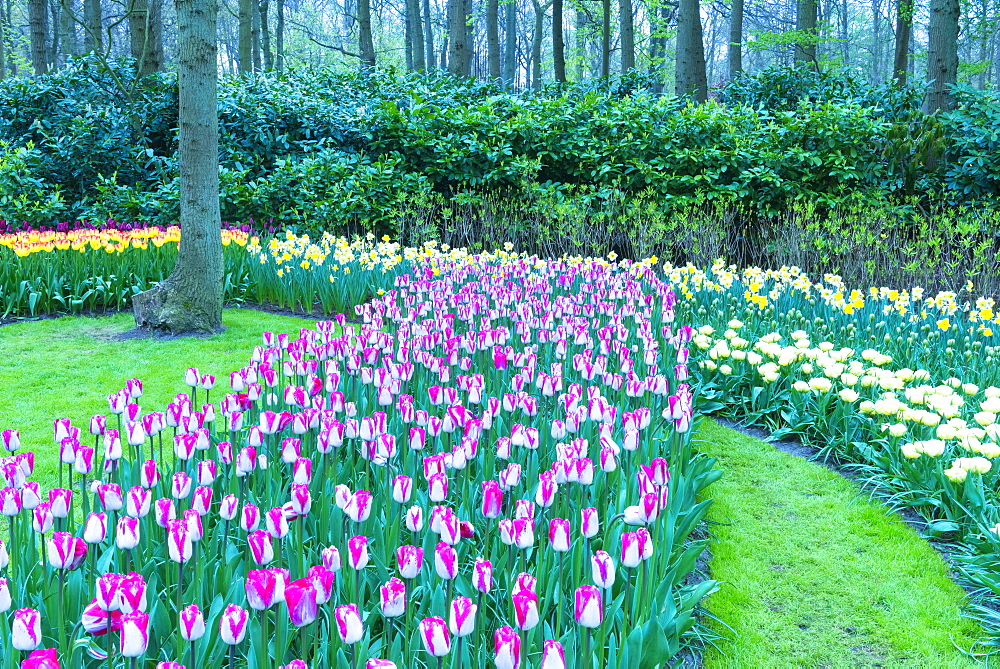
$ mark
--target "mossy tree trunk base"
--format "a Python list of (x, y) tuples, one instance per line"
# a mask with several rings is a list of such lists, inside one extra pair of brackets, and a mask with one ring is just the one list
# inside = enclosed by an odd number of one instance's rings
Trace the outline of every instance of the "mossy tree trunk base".
[(184, 289), (183, 285), (169, 278), (152, 289), (135, 295), (132, 301), (134, 317), (138, 327), (153, 330), (166, 331), (172, 334), (209, 334), (221, 332), (223, 328), (221, 317), (221, 305), (214, 295), (196, 294)]

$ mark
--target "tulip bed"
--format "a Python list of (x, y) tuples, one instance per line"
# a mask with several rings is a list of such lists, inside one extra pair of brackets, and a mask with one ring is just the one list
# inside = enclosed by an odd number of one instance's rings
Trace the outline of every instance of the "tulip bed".
[[(179, 226), (96, 229), (90, 228), (61, 231), (23, 231), (0, 233), (0, 318), (129, 309), (132, 296), (149, 288), (169, 274), (176, 260), (180, 233)], [(421, 248), (403, 248), (384, 237), (380, 242), (370, 235), (350, 241), (324, 233), (318, 240), (287, 233), (262, 241), (244, 228), (222, 228), (225, 267), (224, 298), (233, 304), (248, 301), (311, 313), (316, 309), (326, 316), (346, 311), (376, 295), (378, 289), (391, 285), (395, 277), (411, 270), (411, 263), (420, 257), (450, 255), (432, 242)]]
[(0, 617), (0, 668), (65, 666), (92, 668), (158, 662), (161, 669), (186, 667), (533, 666), (656, 666), (676, 655), (692, 626), (695, 606), (716, 584), (689, 579), (705, 542), (691, 538), (710, 504), (698, 496), (719, 474), (713, 459), (693, 454), (688, 437), (695, 401), (686, 382), (691, 327), (674, 322), (677, 297), (646, 262), (619, 268), (597, 261), (563, 262), (481, 257), (456, 261), (443, 254), (415, 259), (416, 272), (398, 275), (391, 289), (356, 310), (362, 325), (349, 327), (342, 316), (291, 336), (266, 334), (246, 366), (230, 375), (231, 393), (215, 389), (215, 379), (191, 369), (184, 375), (189, 389), (158, 412), (141, 409), (142, 383), (133, 379), (109, 398), (108, 412), (78, 426), (62, 418), (53, 424), (61, 462), (59, 487), (44, 492), (30, 480), (34, 455), (22, 451), (17, 429), (5, 429), (0, 510), (7, 518), (8, 542), (1, 554), (0, 609), (18, 609)]

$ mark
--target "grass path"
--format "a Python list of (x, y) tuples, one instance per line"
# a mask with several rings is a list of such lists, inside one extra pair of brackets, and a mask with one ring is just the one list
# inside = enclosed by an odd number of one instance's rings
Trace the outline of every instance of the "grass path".
[(726, 582), (707, 601), (708, 610), (731, 626), (736, 634), (716, 624), (715, 628), (729, 638), (705, 654), (706, 669), (780, 667), (964, 667), (977, 665), (954, 647), (971, 648), (979, 627), (959, 614), (963, 591), (948, 578), (946, 563), (928, 543), (880, 503), (870, 501), (856, 485), (821, 465), (778, 451), (766, 443), (704, 420), (695, 434), (697, 449), (716, 457), (726, 474), (707, 491), (715, 500), (708, 517), (714, 522), (711, 566), (712, 578)]

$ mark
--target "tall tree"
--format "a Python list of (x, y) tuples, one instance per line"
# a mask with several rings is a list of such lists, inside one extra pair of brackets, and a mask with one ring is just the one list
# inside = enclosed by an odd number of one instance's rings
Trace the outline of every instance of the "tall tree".
[(363, 70), (369, 71), (374, 69), (376, 64), (376, 58), (372, 30), (371, 0), (358, 0), (357, 7), (357, 18), (359, 38), (359, 48), (361, 56), (361, 66)]
[(180, 179), (180, 222), (182, 233), (176, 263), (171, 274), (154, 288), (133, 297), (133, 310), (137, 327), (165, 330), (175, 334), (219, 332), (222, 328), (223, 284), (223, 264), (218, 169), (217, 50), (217, 0), (176, 0), (179, 50), (178, 73), (179, 104), (178, 111), (178, 164)]
[(489, 77), (493, 79), (498, 79), (501, 74), (501, 64), (499, 34), (499, 4), (498, 0), (487, 0), (485, 19), (487, 48), (488, 70)]
[(411, 35), (412, 67), (417, 70), (426, 70), (425, 46), (423, 34), (423, 24), (421, 15), (420, 0), (406, 0), (408, 19)]
[(553, 0), (549, 0), (543, 5), (537, 0), (533, 0), (534, 12), (534, 24), (532, 36), (531, 51), (531, 85), (532, 89), (537, 90), (541, 88), (541, 65), (542, 39), (544, 31), (544, 20), (549, 8), (553, 3)]
[(508, 86), (513, 87), (515, 82), (516, 68), (517, 44), (517, 0), (507, 0), (505, 7), (505, 37), (503, 80)]
[(239, 63), (239, 71), (243, 73), (247, 73), (252, 71), (252, 55), (253, 43), (252, 24), (253, 4), (252, 0), (239, 0), (238, 5), (238, 36), (239, 54), (238, 59)]
[(953, 97), (948, 87), (957, 82), (958, 55), (957, 42), (959, 30), (960, 7), (959, 0), (931, 0), (928, 33), (928, 55), (927, 78), (931, 82), (925, 101), (925, 110), (929, 113), (950, 109), (953, 104)]
[(60, 22), (59, 29), (61, 44), (62, 62), (65, 63), (70, 56), (78, 55), (77, 45), (75, 37), (75, 28), (72, 0), (61, 0)]
[(423, 0), (423, 15), (426, 21), (424, 28), (425, 39), (426, 43), (426, 67), (430, 69), (435, 67), (436, 58), (435, 53), (433, 27), (430, 0)]
[(610, 75), (611, 28), (611, 9), (610, 0), (601, 0), (602, 4), (602, 22), (601, 45), (601, 76), (607, 79)]
[(619, 0), (620, 19), (621, 72), (624, 74), (635, 67), (634, 17), (634, 13), (632, 0)]
[(276, 0), (276, 15), (275, 38), (275, 61), (276, 69), (279, 73), (283, 71), (284, 67), (284, 28), (285, 18), (284, 14), (285, 4), (285, 0)]
[(566, 82), (564, 37), (563, 30), (563, 0), (553, 0), (552, 4), (553, 10), (552, 26), (553, 46), (553, 71), (554, 77), (557, 82)]
[(28, 4), (29, 16), (29, 26), (31, 57), (35, 75), (38, 76), (46, 74), (48, 70), (48, 6), (46, 0), (29, 0)]
[(796, 30), (803, 34), (805, 39), (794, 46), (794, 59), (797, 64), (805, 64), (813, 67), (817, 67), (816, 50), (816, 43), (815, 39), (817, 22), (817, 0), (797, 0), (796, 23)]
[(143, 77), (162, 69), (162, 23), (160, 19), (160, 0), (132, 0), (131, 10), (128, 15), (128, 19), (131, 53), (137, 63), (137, 74)]
[(689, 94), (698, 102), (704, 102), (707, 98), (707, 78), (699, 0), (680, 0), (678, 8), (677, 23), (675, 78), (675, 94), (679, 96)]
[(86, 52), (98, 52), (103, 51), (103, 20), (101, 4), (101, 0), (83, 0), (84, 16), (84, 48)]
[(251, 44), (252, 66), (254, 72), (259, 72), (261, 68), (260, 26), (260, 19), (259, 8), (256, 4), (256, 2), (252, 2), (250, 11), (251, 19)]
[(728, 75), (730, 80), (735, 79), (743, 69), (742, 62), (743, 33), (744, 11), (744, 0), (732, 0), (731, 15), (729, 29), (728, 60)]
[(269, 71), (274, 68), (274, 58), (271, 46), (270, 36), (269, 13), (269, 0), (260, 0), (258, 7), (260, 15), (260, 35), (263, 64), (263, 68)]
[(448, 48), (447, 52), (448, 70), (455, 75), (464, 76), (471, 76), (472, 52), (471, 45), (468, 41), (468, 3), (464, 0), (448, 0), (447, 6), (448, 10)]
[(906, 84), (908, 69), (910, 41), (911, 36), (914, 6), (913, 0), (897, 0), (896, 26), (894, 52), (893, 75), (898, 84), (902, 86)]

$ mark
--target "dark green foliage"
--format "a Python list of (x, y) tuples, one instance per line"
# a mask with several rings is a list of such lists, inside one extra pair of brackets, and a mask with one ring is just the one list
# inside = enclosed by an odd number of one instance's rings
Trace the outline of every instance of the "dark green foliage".
[[(852, 73), (777, 68), (732, 82), (707, 104), (651, 95), (641, 75), (586, 85), (555, 85), (537, 93), (509, 94), (493, 83), (455, 79), (443, 74), (344, 73), (306, 69), (279, 76), (254, 76), (224, 81), (219, 89), (223, 219), (269, 221), (302, 231), (375, 229), (380, 234), (449, 235), (456, 212), (484, 201), (510, 200), (507, 209), (523, 208), (541, 247), (547, 235), (574, 240), (571, 230), (537, 223), (543, 211), (586, 231), (615, 217), (599, 203), (630, 201), (653, 221), (714, 202), (739, 209), (744, 224), (753, 226), (801, 202), (833, 209), (858, 193), (873, 194), (872, 206), (929, 207), (931, 202), (972, 203), (1000, 193), (1000, 159), (996, 150), (1000, 104), (995, 96), (962, 90), (957, 111), (934, 118), (919, 112), (920, 88), (872, 87)], [(114, 218), (173, 222), (177, 211), (175, 149), (176, 85), (168, 74), (134, 87), (127, 61), (110, 71), (80, 59), (72, 67), (39, 79), (7, 79), (0, 83), (0, 216), (44, 226), (61, 220)]]

